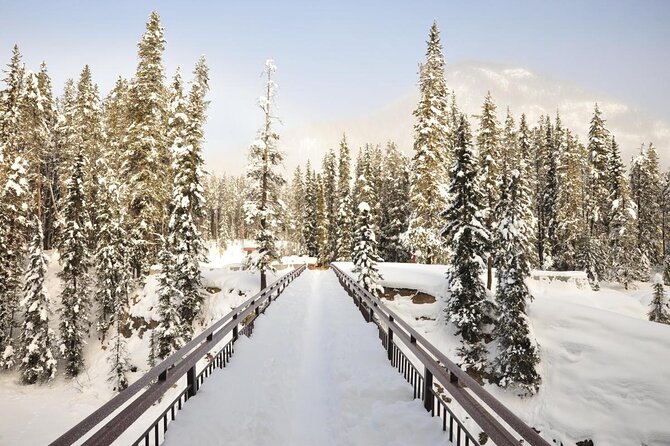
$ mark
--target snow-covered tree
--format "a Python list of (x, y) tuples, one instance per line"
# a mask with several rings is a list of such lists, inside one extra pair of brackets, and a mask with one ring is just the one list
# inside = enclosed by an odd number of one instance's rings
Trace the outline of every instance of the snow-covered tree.
[(159, 262), (161, 267), (161, 271), (158, 281), (158, 324), (153, 333), (155, 344), (156, 357), (164, 359), (177, 350), (184, 344), (183, 334), (183, 326), (179, 309), (180, 304), (183, 299), (183, 293), (176, 287), (176, 266), (175, 257), (171, 252), (171, 247), (166, 243), (165, 247), (159, 254)]
[(409, 212), (408, 202), (409, 198), (409, 161), (405, 155), (400, 152), (395, 144), (390, 142), (387, 147), (382, 170), (382, 182), (379, 201), (381, 206), (381, 219), (379, 233), (379, 251), (382, 258), (387, 262), (406, 262), (409, 258), (409, 253), (405, 246), (400, 242), (401, 235), (406, 231)]
[(552, 126), (549, 117), (546, 118), (543, 153), (544, 157), (544, 176), (541, 207), (542, 205), (542, 218), (539, 223), (544, 227), (543, 233), (545, 234), (546, 246), (543, 262), (545, 267), (554, 266), (554, 257), (559, 252), (558, 247), (559, 243), (557, 237), (560, 223), (558, 219), (559, 175), (559, 157), (562, 150), (563, 136), (563, 132), (560, 121), (560, 117), (557, 116), (555, 126)]
[(538, 389), (541, 379), (536, 369), (539, 362), (538, 353), (530, 334), (529, 323), (526, 313), (526, 303), (533, 299), (524, 281), (530, 273), (530, 264), (526, 255), (532, 232), (528, 222), (532, 221), (530, 193), (519, 170), (513, 169), (505, 175), (501, 198), (496, 210), (498, 221), (494, 236), (494, 244), (497, 248), (496, 263), (497, 274), (496, 303), (500, 315), (495, 327), (495, 333), (499, 346), (499, 353), (495, 361), (495, 372), (501, 387), (517, 387), (525, 394), (534, 394)]
[(407, 230), (402, 239), (404, 245), (415, 254), (417, 261), (424, 263), (432, 263), (441, 258), (443, 245), (439, 235), (442, 223), (439, 218), (439, 209), (443, 208), (445, 202), (441, 189), (443, 185), (449, 160), (448, 145), (449, 126), (448, 103), (448, 93), (444, 76), (444, 58), (437, 24), (433, 23), (430, 32), (425, 62), (420, 69), (420, 100), (417, 108), (414, 112), (417, 121), (414, 127), (414, 155), (412, 159), (410, 201), (412, 209)]
[[(354, 265), (353, 273), (357, 275), (357, 281), (363, 288), (378, 298), (384, 291), (381, 282), (382, 278), (378, 270), (377, 263), (380, 259), (377, 253), (377, 243), (371, 218), (370, 207), (367, 202), (363, 201), (358, 204), (358, 210), (354, 235), (354, 245), (352, 253), (352, 258)], [(369, 188), (366, 177), (362, 176), (357, 180), (363, 190)]]
[(126, 150), (127, 141), (125, 139), (126, 134), (130, 126), (129, 101), (129, 84), (126, 79), (119, 77), (109, 95), (105, 98), (104, 107), (103, 121), (105, 132), (105, 159), (108, 166), (115, 172), (119, 172), (123, 156)]
[(199, 228), (199, 222), (203, 215), (203, 205), (202, 168), (204, 163), (201, 152), (207, 102), (205, 96), (208, 90), (208, 69), (202, 57), (194, 70), (195, 78), (189, 96), (187, 114), (175, 113), (174, 120), (185, 120), (184, 126), (176, 125), (177, 129), (184, 128), (175, 135), (173, 172), (174, 176), (170, 217), (168, 225), (168, 244), (175, 263), (174, 274), (175, 286), (182, 294), (180, 309), (184, 337), (189, 341), (192, 334), (192, 324), (199, 312), (203, 299), (201, 288), (201, 274), (199, 262), (205, 255), (205, 247)]
[(489, 235), (483, 224), (484, 197), (480, 189), (476, 155), (472, 146), (469, 125), (462, 115), (455, 135), (455, 156), (451, 172), (452, 181), (449, 187), (449, 205), (441, 215), (446, 222), (442, 234), (445, 240), (444, 244), (452, 248), (453, 254), (447, 276), (450, 295), (445, 309), (447, 320), (455, 324), (458, 334), (462, 336), (462, 346), (459, 351), (468, 370), (479, 374), (486, 368), (486, 347), (484, 343), (485, 326), (490, 320), (491, 302), (487, 300), (485, 287), (479, 276), (485, 263), (489, 241)]
[(654, 278), (653, 291), (654, 289), (653, 297), (650, 306), (650, 310), (648, 314), (650, 321), (667, 324), (670, 324), (670, 308), (668, 302), (666, 302), (666, 295), (662, 278), (660, 274), (656, 274)]
[(608, 194), (607, 185), (607, 162), (609, 151), (608, 145), (610, 141), (609, 131), (605, 126), (605, 121), (597, 104), (595, 104), (594, 111), (590, 126), (588, 137), (588, 145), (587, 150), (588, 154), (589, 168), (587, 178), (587, 195), (590, 201), (588, 206), (589, 212), (588, 218), (591, 237), (596, 237), (602, 239), (604, 234), (606, 233), (605, 218), (609, 210), (607, 207), (607, 198)]
[(259, 105), (264, 115), (265, 121), (263, 126), (250, 148), (247, 176), (249, 189), (245, 206), (247, 222), (251, 225), (255, 240), (258, 246), (257, 251), (250, 260), (251, 267), (260, 271), (261, 281), (261, 289), (267, 287), (266, 272), (272, 269), (271, 262), (279, 256), (276, 245), (276, 230), (280, 213), (279, 192), (285, 181), (279, 169), (283, 161), (283, 154), (278, 148), (279, 135), (273, 130), (273, 124), (277, 118), (274, 114), (274, 100), (278, 85), (271, 79), (277, 68), (272, 60), (267, 60), (265, 72), (267, 80), (264, 94), (259, 100)]
[(89, 291), (89, 253), (87, 239), (87, 232), (90, 228), (90, 224), (87, 219), (87, 210), (85, 183), (86, 162), (83, 152), (76, 154), (67, 184), (67, 193), (63, 209), (62, 239), (59, 247), (62, 269), (60, 276), (63, 285), (60, 296), (62, 303), (60, 310), (60, 354), (66, 361), (66, 374), (72, 377), (78, 375), (84, 366), (83, 349), (90, 326), (88, 318), (88, 311), (90, 306)]
[(627, 290), (630, 281), (639, 276), (640, 258), (635, 231), (636, 209), (630, 198), (630, 194), (624, 166), (616, 141), (612, 138), (608, 160), (608, 203), (609, 211), (607, 216), (609, 259), (609, 279), (620, 282)]
[(171, 181), (167, 180), (171, 159), (167, 144), (167, 94), (164, 82), (164, 70), (162, 58), (165, 44), (164, 33), (158, 13), (154, 11), (150, 16), (145, 32), (138, 46), (138, 54), (139, 60), (135, 76), (129, 88), (127, 104), (130, 124), (126, 132), (124, 152), (122, 156), (121, 173), (121, 180), (128, 185), (128, 193), (126, 197), (129, 219), (129, 236), (132, 241), (132, 263), (136, 277), (144, 277), (148, 273), (148, 269), (155, 259), (159, 248), (159, 236), (165, 232), (167, 220), (165, 211), (170, 200)]
[(28, 385), (53, 379), (56, 373), (57, 367), (54, 351), (56, 344), (55, 335), (49, 327), (49, 320), (50, 316), (49, 301), (45, 282), (48, 260), (42, 249), (43, 241), (42, 227), (39, 219), (35, 218), (33, 231), (34, 232), (30, 248), (28, 265), (26, 269), (24, 289), (24, 296), (21, 302), (24, 318), (21, 334), (19, 355), (18, 359), (22, 382)]
[(326, 235), (326, 250), (324, 254), (325, 263), (328, 264), (337, 259), (337, 215), (338, 205), (337, 201), (338, 191), (338, 183), (337, 158), (333, 150), (329, 150), (324, 157), (322, 165), (322, 181), (324, 204), (324, 224)]
[(630, 179), (631, 192), (636, 205), (638, 214), (637, 223), (637, 234), (638, 246), (647, 262), (651, 265), (661, 265), (663, 261), (661, 239), (661, 211), (659, 205), (659, 198), (661, 194), (661, 182), (658, 155), (653, 145), (649, 144), (648, 148), (642, 147), (641, 154), (633, 158), (631, 166)]
[(309, 159), (307, 162), (305, 176), (305, 202), (303, 218), (304, 224), (303, 231), (303, 235), (306, 251), (309, 256), (314, 257), (318, 256), (318, 217), (317, 213), (318, 187), (315, 174), (311, 167)]
[(340, 144), (338, 163), (337, 211), (336, 238), (337, 245), (336, 252), (336, 260), (349, 260), (351, 256), (352, 236), (354, 220), (351, 196), (351, 161), (349, 148), (344, 134)]
[(14, 354), (13, 339), (16, 313), (20, 302), (20, 280), (23, 270), (24, 255), (26, 246), (26, 236), (29, 224), (28, 213), (31, 203), (28, 176), (29, 163), (21, 155), (9, 160), (0, 160), (0, 223), (0, 277), (0, 367), (8, 368), (14, 366)]
[(301, 167), (297, 166), (288, 192), (289, 210), (289, 219), (287, 227), (289, 238), (293, 245), (293, 252), (299, 255), (303, 253), (305, 244), (303, 235), (304, 225), (305, 193), (305, 185)]

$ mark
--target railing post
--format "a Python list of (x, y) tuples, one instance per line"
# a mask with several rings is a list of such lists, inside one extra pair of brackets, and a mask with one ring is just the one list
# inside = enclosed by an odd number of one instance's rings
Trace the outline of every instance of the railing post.
[[(233, 328), (233, 342), (235, 342), (238, 338), (238, 330), (239, 324), (236, 324)], [(233, 319), (236, 320), (238, 319), (238, 315), (237, 313), (233, 315)]]
[(433, 383), (433, 374), (426, 368), (424, 368), (424, 401), (424, 407), (428, 412), (432, 412), (434, 405), (434, 400), (432, 391)]
[[(393, 343), (393, 331), (390, 325), (389, 325), (388, 329), (387, 340), (387, 351), (388, 361), (392, 360), (393, 348), (392, 349)], [(394, 321), (393, 317), (389, 315), (389, 321), (392, 322)]]
[(187, 375), (188, 397), (190, 398), (196, 395), (198, 390), (198, 384), (196, 375), (195, 364), (188, 370)]

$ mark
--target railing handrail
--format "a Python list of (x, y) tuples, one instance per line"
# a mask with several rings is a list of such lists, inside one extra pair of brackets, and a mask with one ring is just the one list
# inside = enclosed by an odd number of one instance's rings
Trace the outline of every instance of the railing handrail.
[(209, 349), (229, 333), (248, 315), (266, 301), (277, 289), (297, 276), (305, 269), (306, 265), (302, 266), (286, 274), (236, 307), (170, 356), (151, 369), (125, 389), (51, 443), (50, 446), (69, 446), (80, 440), (87, 434), (133, 397), (140, 395), (128, 405), (108, 423), (100, 428), (85, 444), (110, 444), (135, 420), (123, 415), (129, 412), (136, 414), (139, 409), (150, 407), (177, 381), (206, 354)]
[(487, 391), (476, 381), (447, 357), (413, 328), (401, 317), (391, 310), (377, 298), (358, 284), (359, 283), (335, 264), (330, 264), (335, 272), (345, 280), (364, 298), (371, 309), (384, 324), (393, 329), (394, 337), (400, 338), (406, 346), (417, 358), (441, 383), (491, 439), (495, 443), (499, 445), (518, 445), (518, 440), (514, 437), (468, 392), (462, 387), (467, 387), (475, 395), (496, 415), (532, 446), (549, 446), (549, 443)]

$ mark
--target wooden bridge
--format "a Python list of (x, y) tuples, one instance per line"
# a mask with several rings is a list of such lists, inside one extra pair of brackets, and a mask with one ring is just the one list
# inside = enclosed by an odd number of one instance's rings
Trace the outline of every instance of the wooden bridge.
[[(337, 367), (353, 374), (354, 381), (372, 373), (388, 375), (388, 362), (409, 383), (407, 398), (421, 400), (422, 406), (415, 403), (398, 413), (397, 393), (383, 388), (385, 380), (376, 379), (362, 384), (374, 387), (375, 407), (384, 407), (384, 414), (411, 419), (413, 430), (382, 429), (378, 441), (387, 445), (389, 439), (405, 444), (512, 445), (525, 444), (544, 446), (549, 444), (533, 429), (524, 423), (384, 304), (361, 288), (349, 275), (333, 264), (333, 273), (311, 271), (306, 274), (330, 292), (317, 303), (301, 299), (313, 299), (310, 293), (319, 293), (319, 287), (307, 286), (309, 278), (301, 278), (282, 301), (282, 306), (293, 300), (292, 307), (279, 307), (264, 316), (276, 326), (261, 325), (259, 335), (245, 343), (248, 354), (287, 356), (282, 367), (290, 370), (294, 363), (286, 352), (287, 346), (275, 345), (272, 330), (296, 329), (294, 337), (315, 337), (314, 344), (310, 349), (320, 351), (300, 379), (290, 380), (284, 376), (258, 371), (258, 380), (264, 384), (236, 393), (234, 376), (254, 371), (232, 367), (228, 373), (216, 373), (230, 365), (240, 335), (250, 337), (258, 318), (306, 268), (302, 265), (246, 301), (53, 442), (53, 446), (127, 444), (152, 446), (162, 444), (257, 444), (251, 438), (232, 440), (226, 426), (222, 407), (234, 408), (227, 412), (257, 417), (269, 433), (266, 444), (351, 444), (337, 433), (338, 422), (343, 426), (352, 419), (340, 417), (352, 403), (342, 402), (341, 407), (319, 414), (334, 402), (318, 396), (318, 387), (324, 385), (323, 372)], [(311, 418), (312, 432), (298, 434), (295, 430), (283, 432), (285, 426), (271, 417), (281, 415), (258, 412), (263, 398), (274, 392), (290, 394), (295, 406), (287, 405), (284, 416), (295, 418)], [(351, 323), (351, 310), (344, 310), (345, 289), (368, 323), (374, 323), (384, 350), (365, 350), (374, 337), (368, 329), (356, 334), (370, 334), (358, 342), (350, 336), (346, 337), (338, 323), (347, 320)], [(314, 333), (307, 332), (299, 325), (308, 321), (313, 325), (328, 327)], [(216, 376), (201, 398), (193, 399), (210, 376)], [(302, 308), (311, 305), (331, 305), (320, 309), (317, 316)], [(360, 412), (356, 418), (375, 417), (374, 413)], [(182, 409), (184, 414), (182, 423), (173, 423)], [(294, 356), (302, 358), (307, 353), (295, 348)], [(362, 444), (377, 444), (364, 438), (357, 441)], [(266, 350), (251, 351), (264, 342)], [(393, 419), (381, 419), (379, 424), (394, 423)], [(272, 317), (275, 311), (283, 315), (281, 319)], [(329, 433), (320, 437), (314, 429)], [(196, 425), (209, 422), (206, 430)], [(171, 425), (175, 432), (165, 436)], [(359, 361), (362, 353), (369, 361)], [(416, 436), (421, 428), (421, 442)], [(215, 432), (211, 438), (205, 432)], [(252, 368), (248, 362), (243, 367)]]

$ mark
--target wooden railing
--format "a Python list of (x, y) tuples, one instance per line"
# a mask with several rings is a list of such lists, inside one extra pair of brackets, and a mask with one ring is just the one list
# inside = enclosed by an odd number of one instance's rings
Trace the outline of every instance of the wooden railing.
[[(413, 387), (414, 397), (423, 400), (424, 407), (432, 416), (436, 415), (442, 419), (442, 429), (449, 434), (449, 440), (457, 445), (470, 445), (491, 444), (488, 440), (499, 446), (517, 446), (523, 441), (532, 446), (550, 446), (537, 431), (527, 425), (488, 392), (478, 383), (378, 299), (364, 289), (351, 277), (335, 265), (331, 265), (340, 282), (350, 295), (366, 320), (377, 324), (380, 338), (390, 361)], [(463, 416), (458, 416), (455, 412), (464, 412), (484, 434), (474, 433), (466, 427)], [(408, 351), (413, 358), (409, 358)]]
[[(132, 445), (157, 445), (162, 441), (170, 421), (174, 420), (177, 412), (189, 398), (195, 396), (205, 379), (217, 368), (224, 368), (234, 352), (234, 344), (240, 334), (251, 335), (254, 319), (269, 306), (291, 281), (301, 274), (305, 269), (303, 265), (279, 279), (266, 288), (237, 307), (169, 357), (153, 368), (123, 391), (54, 441), (51, 446), (66, 446), (77, 444), (100, 446), (110, 445), (158, 401), (181, 379), (186, 375), (186, 387), (174, 398), (141, 436)], [(203, 358), (207, 361), (200, 372), (196, 369)], [(231, 337), (222, 347), (216, 347), (231, 333)]]

